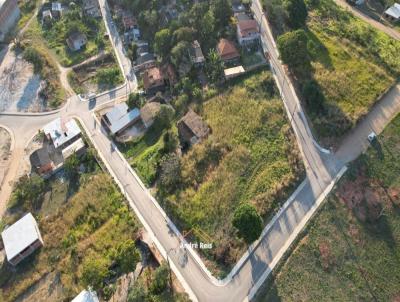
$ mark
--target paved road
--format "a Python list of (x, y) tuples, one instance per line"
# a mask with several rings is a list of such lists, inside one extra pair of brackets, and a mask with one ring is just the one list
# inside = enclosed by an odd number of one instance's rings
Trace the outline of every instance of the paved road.
[(378, 21), (365, 14), (359, 10), (355, 7), (349, 4), (344, 0), (335, 0), (336, 3), (340, 6), (346, 9), (351, 11), (354, 15), (360, 18), (371, 25), (379, 30), (384, 32), (388, 35), (397, 40), (400, 40), (400, 32), (398, 31), (394, 28), (389, 27)]
[[(171, 223), (123, 158), (112, 144), (95, 120), (90, 103), (81, 101), (76, 97), (71, 98), (66, 107), (59, 111), (46, 116), (20, 116), (0, 114), (0, 123), (13, 130), (16, 138), (23, 143), (47, 122), (58, 116), (67, 117), (76, 116), (81, 120), (97, 150), (103, 159), (113, 177), (124, 193), (141, 221), (164, 256), (168, 253), (172, 267), (185, 288), (191, 294), (194, 300), (205, 301), (242, 301), (253, 294), (276, 263), (332, 187), (333, 182), (345, 163), (356, 156), (366, 148), (364, 132), (369, 132), (371, 126), (378, 133), (400, 108), (398, 89), (385, 97), (383, 102), (374, 109), (370, 123), (360, 125), (347, 139), (346, 143), (335, 155), (323, 153), (315, 142), (303, 114), (299, 101), (282, 68), (267, 24), (256, 1), (253, 7), (262, 28), (265, 47), (269, 49), (276, 78), (281, 87), (282, 95), (307, 168), (307, 178), (282, 210), (266, 228), (259, 242), (254, 245), (254, 249), (239, 262), (233, 273), (223, 280), (219, 281), (211, 277), (194, 253), (188, 252), (186, 262), (182, 263), (182, 256), (186, 252), (179, 248), (181, 239)], [(120, 94), (124, 96), (124, 88), (97, 98), (97, 106), (114, 99)]]

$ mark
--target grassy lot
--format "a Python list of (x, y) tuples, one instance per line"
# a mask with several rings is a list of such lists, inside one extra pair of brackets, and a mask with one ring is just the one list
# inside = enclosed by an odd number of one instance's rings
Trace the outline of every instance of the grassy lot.
[[(385, 34), (376, 30), (363, 21), (355, 17), (349, 12), (344, 10), (336, 5), (333, 0), (322, 0), (314, 2), (307, 1), (308, 18), (305, 30), (307, 37), (307, 48), (309, 63), (305, 61), (299, 70), (292, 70), (294, 78), (297, 79), (297, 87), (307, 105), (303, 90), (309, 81), (315, 80), (317, 84), (315, 88), (323, 93), (323, 109), (319, 111), (311, 105), (305, 106), (317, 137), (327, 144), (334, 144), (366, 114), (382, 93), (396, 82), (400, 74), (400, 61), (397, 56), (400, 51), (400, 42), (392, 39)], [(288, 26), (283, 25), (282, 18), (270, 16), (270, 19), (274, 25), (276, 35), (280, 35), (289, 30)], [(267, 11), (273, 11), (279, 17), (279, 9), (282, 5), (280, 0), (265, 0)]]
[(122, 74), (116, 61), (112, 54), (108, 54), (105, 58), (78, 68), (71, 70), (68, 75), (68, 80), (71, 86), (77, 94), (84, 94), (92, 92), (99, 93), (105, 91), (122, 84), (124, 81)]
[(203, 117), (212, 130), (212, 134), (204, 141), (194, 146), (178, 160), (180, 169), (177, 176), (172, 179), (174, 186), (161, 187), (159, 180), (160, 162), (165, 153), (165, 139), (162, 130), (148, 131), (147, 135), (121, 148), (147, 184), (155, 183), (158, 190), (158, 199), (180, 227), (186, 231), (191, 231), (194, 240), (201, 240), (205, 242), (213, 242), (215, 246), (206, 256), (211, 260), (210, 265), (219, 272), (228, 270), (241, 255), (245, 248), (245, 242), (238, 239), (231, 222), (235, 210), (240, 202), (248, 201), (255, 205), (260, 214), (266, 219), (271, 215), (281, 202), (285, 200), (303, 175), (303, 168), (295, 140), (287, 120), (283, 104), (276, 94), (276, 88), (270, 72), (262, 71), (239, 79), (234, 83), (224, 88), (224, 92), (217, 96), (197, 105), (197, 110)]
[[(104, 285), (104, 280), (117, 276), (125, 269), (134, 270), (134, 265), (124, 268), (125, 263), (121, 257), (125, 248), (131, 244), (135, 238), (139, 224), (124, 202), (123, 196), (119, 192), (109, 176), (100, 172), (97, 167), (93, 171), (80, 175), (79, 180), (69, 181), (67, 177), (63, 182), (58, 178), (53, 178), (46, 182), (45, 187), (38, 200), (34, 202), (26, 201), (13, 207), (4, 219), (3, 224), (12, 222), (21, 217), (22, 213), (30, 210), (36, 216), (45, 246), (18, 265), (17, 270), (13, 271), (6, 263), (0, 269), (0, 285), (4, 301), (13, 301), (34, 285), (39, 284), (49, 276), (56, 274), (56, 281), (52, 281), (52, 287), (62, 289), (61, 300), (70, 300), (81, 290), (89, 284), (93, 285), (97, 291), (106, 297), (111, 293), (108, 286)], [(109, 269), (113, 264), (113, 270)]]
[[(79, 17), (81, 13), (79, 8), (70, 9), (64, 14), (60, 20), (55, 20), (49, 24), (44, 24), (42, 25), (36, 22), (41, 35), (44, 37), (48, 45), (58, 57), (60, 63), (65, 66), (71, 66), (79, 63), (99, 53), (99, 51), (109, 46), (109, 42), (107, 38), (104, 38), (105, 30), (105, 26), (101, 18), (98, 19), (86, 16), (83, 18)], [(76, 32), (84, 33), (88, 40), (86, 45), (81, 51), (70, 51), (66, 43), (66, 40), (70, 34)]]
[(324, 301), (328, 300), (345, 301), (397, 301), (400, 297), (400, 249), (400, 162), (400, 114), (385, 130), (379, 137), (378, 143), (353, 163), (336, 190), (335, 194), (331, 196), (312, 222), (290, 256), (281, 266), (259, 295), (258, 301)]
[(19, 0), (18, 3), (21, 13), (21, 14), (20, 18), (18, 22), (17, 29), (21, 29), (26, 25), (30, 18), (34, 15), (35, 11), (35, 10), (40, 4), (40, 0)]

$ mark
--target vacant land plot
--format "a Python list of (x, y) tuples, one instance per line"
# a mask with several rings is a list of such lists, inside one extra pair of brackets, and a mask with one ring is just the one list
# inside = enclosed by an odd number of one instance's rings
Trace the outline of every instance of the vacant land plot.
[[(14, 301), (28, 290), (32, 285), (41, 289), (48, 278), (50, 288), (54, 288), (60, 300), (70, 300), (83, 288), (90, 284), (107, 297), (112, 291), (107, 292), (107, 287), (103, 287), (103, 281), (118, 275), (122, 266), (116, 269), (115, 264), (135, 237), (138, 229), (138, 222), (124, 202), (123, 196), (119, 192), (109, 176), (98, 172), (82, 174), (79, 179), (80, 187), (76, 193), (71, 195), (71, 188), (75, 185), (66, 181), (66, 185), (52, 179), (46, 188), (52, 188), (33, 204), (28, 201), (13, 208), (6, 218), (5, 223), (11, 223), (21, 215), (21, 211), (32, 211), (38, 219), (38, 223), (45, 246), (18, 265), (18, 269), (14, 272), (5, 262), (0, 271), (0, 284), (4, 301)], [(59, 204), (57, 208), (53, 208), (53, 203)], [(129, 271), (133, 271), (135, 267), (129, 267)], [(113, 270), (108, 269), (113, 265)]]
[[(262, 71), (242, 78), (230, 86), (224, 87), (224, 92), (217, 96), (197, 105), (197, 109), (211, 129), (212, 133), (206, 140), (194, 146), (180, 157), (173, 155), (173, 163), (179, 163), (179, 173), (174, 177), (170, 186), (163, 186), (156, 180), (158, 199), (182, 230), (190, 233), (191, 239), (214, 244), (214, 248), (206, 253), (212, 267), (217, 262), (218, 272), (229, 270), (246, 248), (245, 242), (238, 238), (232, 224), (233, 213), (241, 202), (251, 202), (266, 220), (273, 212), (289, 195), (303, 175), (303, 167), (295, 139), (287, 119), (283, 105), (276, 92), (274, 81), (270, 72)], [(165, 158), (164, 153), (166, 141), (161, 131), (150, 131), (141, 139), (125, 147), (125, 153), (144, 180), (148, 183), (149, 174), (153, 183), (160, 172), (160, 164)]]
[[(333, 0), (322, 0), (313, 2), (307, 1), (308, 18), (305, 29), (306, 37), (306, 57), (299, 68), (292, 68), (293, 77), (298, 81), (297, 87), (305, 102), (307, 111), (312, 123), (315, 134), (327, 144), (334, 144), (364, 116), (378, 99), (380, 95), (393, 85), (400, 75), (400, 61), (398, 57), (400, 50), (400, 42), (373, 28), (363, 21), (355, 17), (349, 12), (337, 6)], [(283, 21), (284, 17), (280, 11), (283, 7), (281, 0), (264, 0), (269, 18), (274, 25), (276, 35), (280, 35), (291, 29)], [(316, 94), (315, 89), (323, 94), (317, 100), (322, 103), (322, 108), (310, 101)], [(306, 89), (310, 83), (314, 84), (311, 89)]]
[(69, 83), (76, 93), (83, 94), (91, 93), (92, 92), (97, 93), (105, 91), (117, 86), (123, 83), (123, 76), (115, 59), (112, 54), (107, 54), (101, 58), (87, 64), (74, 68), (69, 72), (68, 77)]
[(298, 246), (260, 294), (258, 301), (319, 301), (326, 300), (349, 301), (397, 301), (400, 297), (400, 259), (399, 255), (400, 233), (400, 161), (400, 114), (385, 130), (379, 137), (378, 143), (353, 163), (344, 178), (338, 186), (334, 196), (330, 197), (308, 229), (304, 238), (300, 239)]

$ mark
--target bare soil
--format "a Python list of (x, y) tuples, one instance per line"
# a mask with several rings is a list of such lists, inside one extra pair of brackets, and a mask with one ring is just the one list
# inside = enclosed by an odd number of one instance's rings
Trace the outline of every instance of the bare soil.
[(4, 177), (9, 165), (10, 158), (11, 152), (10, 153), (11, 143), (11, 139), (10, 135), (5, 129), (0, 127), (0, 185), (3, 183)]

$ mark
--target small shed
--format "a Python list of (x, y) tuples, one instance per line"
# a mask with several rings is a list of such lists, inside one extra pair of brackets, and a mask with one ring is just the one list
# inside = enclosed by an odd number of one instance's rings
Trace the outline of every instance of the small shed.
[(236, 77), (246, 72), (245, 71), (243, 67), (244, 66), (237, 66), (235, 67), (229, 68), (224, 70), (224, 75), (226, 80)]
[(384, 12), (384, 16), (388, 19), (395, 22), (400, 20), (400, 5), (399, 3), (395, 3)]
[(1, 235), (3, 240), (5, 250), (8, 262), (12, 265), (15, 266), (31, 254), (37, 249), (43, 246), (43, 241), (36, 221), (32, 214), (28, 213), (12, 225), (4, 230)]

